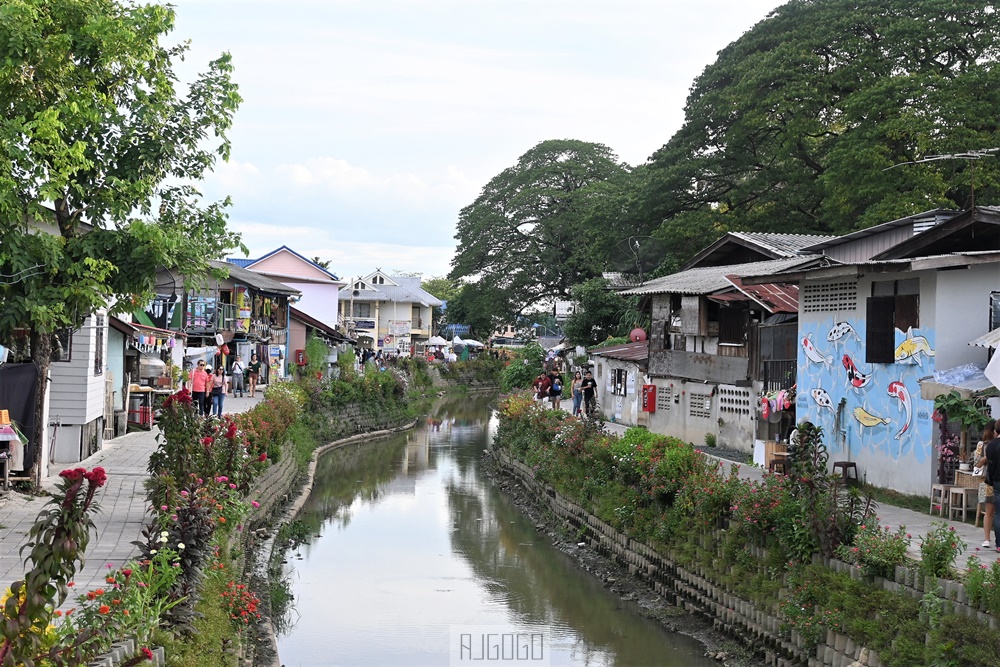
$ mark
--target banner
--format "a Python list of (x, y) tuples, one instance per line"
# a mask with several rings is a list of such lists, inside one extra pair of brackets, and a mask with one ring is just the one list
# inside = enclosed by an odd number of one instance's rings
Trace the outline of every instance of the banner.
[(411, 320), (390, 320), (388, 323), (388, 333), (394, 336), (408, 336), (411, 330)]
[(237, 309), (237, 314), (236, 327), (237, 332), (247, 333), (250, 331), (251, 317), (251, 306), (249, 292), (247, 286), (237, 285), (234, 288), (234, 303)]

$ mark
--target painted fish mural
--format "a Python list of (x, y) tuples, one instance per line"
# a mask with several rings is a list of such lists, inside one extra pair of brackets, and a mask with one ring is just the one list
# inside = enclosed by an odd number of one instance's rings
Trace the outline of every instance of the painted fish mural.
[(834, 412), (833, 402), (829, 393), (824, 388), (816, 388), (811, 391), (810, 394), (816, 404), (821, 408), (826, 408)]
[(829, 368), (833, 365), (833, 355), (829, 355), (825, 356), (821, 354), (812, 342), (812, 332), (811, 332), (801, 339), (801, 345), (805, 353), (806, 358), (813, 363), (822, 364)]
[(843, 354), (842, 363), (846, 372), (849, 385), (856, 391), (870, 384), (874, 376), (874, 370), (867, 374), (861, 372), (848, 354)]
[(827, 340), (830, 342), (838, 342), (846, 336), (852, 336), (859, 342), (861, 342), (861, 338), (851, 324), (847, 322), (838, 322), (829, 331), (827, 335)]
[[(894, 434), (894, 438), (899, 440), (903, 434), (907, 432), (910, 427), (912, 416), (912, 401), (908, 390), (903, 382), (899, 381), (894, 381), (889, 384), (887, 391), (888, 395), (899, 400), (901, 408), (905, 415), (905, 419), (901, 428)], [(900, 449), (902, 451), (902, 443)]]
[(861, 426), (868, 428), (891, 423), (891, 419), (887, 417), (883, 417), (870, 413), (866, 408), (859, 406), (854, 409), (853, 414), (859, 425), (859, 431)]
[(915, 363), (922, 368), (922, 358), (926, 356), (935, 356), (935, 352), (931, 347), (925, 336), (913, 336), (912, 329), (908, 329), (905, 340), (899, 344), (895, 351), (895, 362)]

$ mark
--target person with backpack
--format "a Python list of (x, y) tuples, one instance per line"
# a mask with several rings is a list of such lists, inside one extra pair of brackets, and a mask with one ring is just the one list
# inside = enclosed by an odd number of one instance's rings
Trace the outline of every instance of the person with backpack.
[(591, 371), (587, 371), (584, 379), (580, 386), (583, 393), (585, 408), (585, 412), (587, 416), (593, 416), (596, 411), (597, 383)]
[(549, 373), (550, 383), (549, 396), (551, 400), (553, 409), (558, 410), (560, 409), (561, 396), (563, 387), (563, 381), (561, 375), (557, 370), (554, 370)]

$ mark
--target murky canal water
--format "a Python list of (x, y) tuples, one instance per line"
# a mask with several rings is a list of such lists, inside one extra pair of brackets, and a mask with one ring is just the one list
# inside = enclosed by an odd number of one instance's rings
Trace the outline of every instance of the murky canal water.
[[(320, 537), (288, 554), (288, 572), (296, 599), (278, 639), (281, 663), (288, 667), (313, 666), (527, 665), (703, 667), (714, 663), (702, 657), (703, 647), (687, 637), (670, 634), (607, 591), (592, 576), (576, 568), (569, 557), (554, 548), (480, 470), (480, 456), (490, 437), (488, 398), (465, 398), (440, 404), (426, 424), (408, 434), (386, 440), (333, 450), (320, 459), (314, 491), (299, 518)], [(505, 643), (521, 642), (524, 661), (501, 660)]]

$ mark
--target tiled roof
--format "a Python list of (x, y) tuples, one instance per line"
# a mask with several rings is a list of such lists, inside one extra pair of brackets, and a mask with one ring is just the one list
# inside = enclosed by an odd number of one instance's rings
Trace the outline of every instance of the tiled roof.
[(353, 283), (340, 289), (340, 299), (359, 301), (363, 302), (368, 301), (384, 301), (404, 303), (417, 303), (432, 307), (439, 307), (444, 303), (420, 287), (420, 278), (396, 277), (389, 278), (400, 285), (370, 285), (371, 290), (359, 290), (358, 296), (352, 296), (353, 290)]
[(234, 265), (244, 268), (253, 263), (257, 261), (256, 259), (244, 258), (227, 258), (227, 262)]
[(732, 284), (725, 276), (732, 275), (743, 277), (771, 274), (819, 263), (824, 259), (820, 256), (813, 255), (731, 265), (694, 268), (652, 280), (638, 287), (620, 292), (627, 296), (637, 296), (653, 294), (678, 294), (697, 295), (708, 294), (725, 289), (732, 288)]
[(641, 342), (631, 343), (605, 347), (588, 349), (589, 356), (602, 356), (615, 359), (628, 361), (645, 362), (648, 358), (648, 343), (645, 341)]

